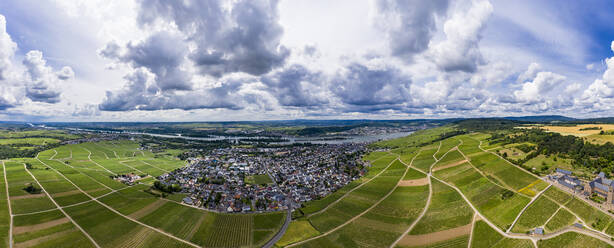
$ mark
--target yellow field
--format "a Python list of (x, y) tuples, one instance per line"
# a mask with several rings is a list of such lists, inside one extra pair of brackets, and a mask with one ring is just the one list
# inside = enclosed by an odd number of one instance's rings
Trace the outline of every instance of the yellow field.
[[(541, 128), (551, 132), (555, 132), (560, 133), (564, 135), (572, 135), (580, 137), (583, 137), (594, 134), (599, 134), (600, 131), (614, 130), (614, 124), (581, 124), (583, 125), (569, 126), (541, 126)], [(585, 128), (589, 128), (591, 127), (600, 127), (600, 130), (579, 130)]]

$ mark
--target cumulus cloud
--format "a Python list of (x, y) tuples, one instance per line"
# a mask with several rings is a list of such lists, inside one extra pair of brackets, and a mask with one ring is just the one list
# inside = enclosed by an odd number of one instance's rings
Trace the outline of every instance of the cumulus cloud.
[(54, 103), (60, 102), (61, 91), (60, 88), (60, 81), (69, 79), (73, 77), (74, 73), (70, 67), (65, 67), (56, 73), (51, 67), (47, 65), (42, 52), (34, 50), (27, 53), (24, 58), (23, 63), (26, 69), (25, 81), (26, 89), (26, 96), (31, 100), (35, 102)]
[(478, 44), (481, 38), (480, 34), (493, 11), (493, 7), (488, 0), (473, 0), (470, 8), (466, 11), (457, 11), (444, 23), (443, 30), (447, 39), (434, 45), (429, 50), (429, 55), (440, 68), (445, 71), (462, 71), (471, 73), (476, 71), (479, 64), (485, 63), (479, 48)]
[(378, 110), (388, 108), (397, 108), (408, 100), (410, 100), (410, 96), (409, 92), (411, 84), (411, 80), (394, 67), (371, 68), (359, 63), (352, 63), (337, 73), (331, 81), (330, 86), (332, 91), (343, 103), (356, 106), (362, 106), (369, 110)]
[(323, 105), (321, 104), (329, 103), (324, 94), (323, 84), (325, 80), (322, 74), (317, 72), (312, 72), (303, 66), (298, 64), (294, 64), (277, 72), (262, 77), (261, 81), (267, 86), (266, 90), (272, 94), (278, 101), (281, 106), (301, 107), (309, 107)]
[(386, 32), (391, 54), (410, 61), (414, 55), (424, 51), (428, 46), (436, 30), (436, 18), (445, 14), (448, 8), (449, 0), (428, 0), (430, 1), (414, 0), (407, 1), (399, 0), (384, 0), (375, 2), (375, 21), (376, 25)]
[(238, 81), (232, 81), (224, 82), (219, 86), (207, 89), (203, 89), (191, 91), (184, 94), (177, 94), (174, 92), (162, 92), (157, 86), (155, 79), (155, 75), (144, 68), (140, 68), (125, 77), (127, 83), (122, 89), (115, 91), (107, 91), (105, 99), (99, 106), (100, 110), (108, 111), (153, 110), (178, 109), (188, 110), (205, 108), (206, 109), (224, 108), (229, 109), (242, 109), (240, 105), (241, 101), (240, 96), (236, 94), (242, 84)]
[(10, 69), (11, 64), (11, 60), (17, 48), (17, 44), (13, 42), (10, 36), (6, 30), (6, 20), (4, 16), (0, 14), (0, 81), (5, 80), (7, 77), (8, 70)]
[(141, 25), (154, 25), (157, 21), (172, 22), (192, 42), (196, 48), (188, 55), (204, 74), (212, 75), (218, 77), (230, 72), (243, 72), (255, 75), (259, 75), (269, 72), (274, 68), (283, 65), (289, 54), (289, 50), (279, 44), (283, 30), (278, 21), (278, 0), (245, 0), (226, 2), (218, 0), (208, 1), (190, 0), (184, 1), (142, 0), (140, 4), (140, 8), (138, 20)]
[[(532, 81), (528, 81), (522, 84), (522, 88), (520, 90), (514, 91), (514, 95), (519, 102), (530, 103), (535, 103), (543, 99), (545, 95), (549, 93), (555, 86), (562, 86), (566, 79), (566, 77), (552, 72), (537, 72)], [(527, 72), (534, 70), (534, 64), (531, 64)]]
[[(610, 57), (605, 60), (607, 67), (601, 78), (595, 80), (583, 93), (581, 98), (581, 102), (585, 104), (593, 104), (600, 103), (600, 105), (604, 105), (611, 102), (614, 97), (614, 57)], [(614, 53), (614, 42), (613, 40), (611, 49)]]

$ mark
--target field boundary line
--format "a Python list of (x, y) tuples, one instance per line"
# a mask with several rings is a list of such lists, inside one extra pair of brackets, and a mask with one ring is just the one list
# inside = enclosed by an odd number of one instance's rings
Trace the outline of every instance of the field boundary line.
[(122, 161), (119, 161), (117, 162), (136, 171), (141, 172), (139, 173), (149, 175), (149, 173), (146, 173), (140, 170), (126, 164), (124, 163), (126, 162), (137, 161), (135, 160), (126, 160)]
[[(104, 184), (100, 182), (94, 178), (86, 174), (81, 172), (81, 171), (74, 167), (68, 164), (67, 164), (60, 160), (53, 160), (59, 162), (73, 169), (83, 175), (87, 177), (101, 185), (106, 188), (110, 190), (114, 190), (113, 189)], [(37, 158), (39, 161), (40, 162), (49, 167), (50, 167), (39, 159)], [(78, 189), (80, 189), (79, 187)]]
[(80, 147), (85, 150), (89, 153), (88, 156), (88, 160), (97, 165), (106, 171), (113, 175), (117, 175), (117, 174), (109, 170), (101, 165), (95, 161), (91, 159), (92, 152), (88, 149), (84, 147)]
[(5, 161), (2, 161), (3, 171), (3, 178), (4, 176), (6, 194), (10, 220), (9, 227), (9, 247), (12, 248), (13, 246), (12, 232), (13, 228), (13, 216), (10, 198), (8, 184), (8, 182), (6, 174), (6, 170)]
[[(471, 162), (470, 158), (466, 156), (462, 150), (458, 149), (458, 150), (465, 159), (469, 161), (468, 162), (471, 166), (474, 169), (483, 177), (485, 178), (492, 183), (502, 188), (510, 190), (514, 192), (518, 192), (512, 188), (508, 185), (506, 184), (502, 185), (498, 182), (496, 182), (489, 178), (483, 171), (479, 169)], [(503, 183), (505, 182), (500, 182)]]
[(165, 169), (160, 168), (143, 160), (138, 160), (152, 167), (163, 171), (167, 173), (169, 173), (171, 172)]
[(545, 227), (550, 221), (562, 208), (559, 204), (559, 207), (546, 221), (543, 227), (545, 228)]
[[(56, 149), (53, 149), (54, 153), (55, 151), (54, 155), (49, 158), (49, 160), (54, 159), (54, 158), (58, 153)], [(37, 156), (38, 158), (38, 153)]]
[[(397, 156), (397, 157), (390, 162), (385, 168), (373, 177), (364, 182), (350, 190), (341, 196), (340, 198), (329, 204), (324, 208), (315, 212), (305, 216), (305, 218), (308, 218), (315, 215), (319, 214), (323, 212), (343, 199), (350, 193), (359, 188), (360, 188), (366, 184), (379, 176), (385, 171), (397, 160), (401, 161), (398, 155)], [(388, 154), (396, 155), (397, 154), (391, 153)]]
[(541, 191), (534, 197), (531, 200), (519, 213), (516, 217), (515, 219), (510, 226), (506, 231), (508, 233), (510, 232), (524, 212), (548, 189), (553, 185), (549, 184), (545, 189)]
[[(359, 214), (353, 217), (344, 223), (326, 232), (314, 237), (291, 244), (285, 247), (293, 247), (307, 242), (313, 240), (324, 237), (332, 233), (349, 224), (362, 216), (367, 213), (378, 205), (392, 194), (398, 187), (398, 183), (385, 195), (376, 202)], [(410, 167), (406, 165), (406, 168), (404, 172), (401, 176), (398, 181), (400, 181), (407, 173)], [(392, 161), (400, 160), (397, 156), (397, 158)]]
[(23, 164), (24, 166), (24, 170), (32, 177), (45, 193), (47, 196), (60, 211), (83, 233), (97, 248), (101, 248), (100, 247), (96, 241), (78, 224), (73, 220), (71, 216), (66, 213), (62, 208), (50, 195), (39, 182), (37, 178), (28, 170), (25, 164)]
[(155, 231), (168, 237), (189, 245), (195, 247), (200, 247), (200, 246), (190, 241), (184, 240), (164, 231), (146, 224), (125, 215), (121, 213), (107, 205), (101, 202), (84, 191), (76, 185), (63, 174), (55, 169), (49, 166), (43, 162), (39, 160), (42, 163), (49, 168), (57, 173), (79, 190), (94, 201), (113, 212), (118, 215), (124, 218), (146, 227), (147, 227)]

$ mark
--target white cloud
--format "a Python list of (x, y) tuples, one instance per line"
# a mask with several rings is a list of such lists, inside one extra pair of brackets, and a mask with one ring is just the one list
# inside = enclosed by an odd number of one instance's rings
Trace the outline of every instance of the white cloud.
[(555, 86), (560, 86), (566, 79), (566, 77), (552, 72), (538, 72), (532, 81), (528, 82), (525, 82), (522, 86), (521, 90), (514, 91), (514, 95), (518, 101), (526, 103), (535, 103), (545, 98), (545, 95), (549, 93)]
[(429, 49), (428, 54), (439, 67), (445, 71), (456, 71), (475, 72), (480, 64), (484, 63), (482, 55), (479, 49), (480, 34), (493, 10), (493, 7), (488, 0), (473, 0), (468, 11), (458, 10), (444, 23), (443, 29), (446, 39), (441, 42), (433, 44)]

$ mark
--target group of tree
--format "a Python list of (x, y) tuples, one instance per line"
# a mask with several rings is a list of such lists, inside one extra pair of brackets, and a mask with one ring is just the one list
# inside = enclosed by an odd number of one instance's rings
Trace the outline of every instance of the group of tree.
[(562, 135), (558, 133), (546, 132), (540, 129), (534, 128), (535, 129), (515, 130), (512, 136), (509, 132), (494, 133), (490, 138), (490, 142), (500, 143), (502, 145), (516, 143), (531, 143), (536, 145), (534, 146), (526, 145), (518, 148), (529, 154), (523, 159), (512, 161), (518, 164), (523, 164), (527, 161), (541, 154), (548, 156), (557, 156), (572, 159), (572, 165), (588, 168), (597, 171), (603, 171), (609, 173), (614, 172), (614, 144), (608, 142), (604, 144), (594, 144), (587, 141), (580, 137), (569, 135)]

